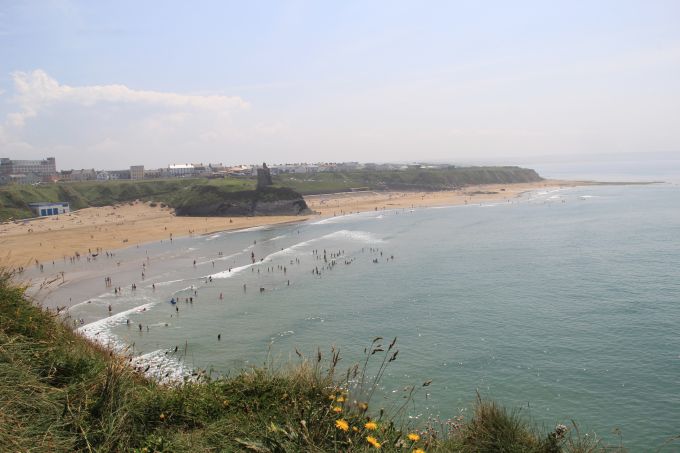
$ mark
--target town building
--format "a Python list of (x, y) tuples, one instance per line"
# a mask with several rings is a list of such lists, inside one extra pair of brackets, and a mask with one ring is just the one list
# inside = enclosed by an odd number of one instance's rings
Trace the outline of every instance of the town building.
[(143, 179), (145, 174), (144, 166), (142, 165), (133, 165), (135, 166), (130, 166), (130, 179), (134, 180)]
[(43, 160), (17, 160), (6, 158), (0, 158), (0, 184), (17, 183), (23, 183), (27, 184), (39, 182), (50, 182), (55, 180), (57, 176), (55, 157), (49, 157)]
[(193, 164), (174, 164), (168, 166), (168, 174), (173, 177), (187, 177), (192, 176), (196, 174), (196, 170)]
[[(67, 180), (74, 181), (80, 181), (93, 180), (97, 179), (97, 173), (94, 168), (90, 169), (71, 170), (70, 174)], [(66, 176), (65, 172), (62, 172), (62, 176)]]

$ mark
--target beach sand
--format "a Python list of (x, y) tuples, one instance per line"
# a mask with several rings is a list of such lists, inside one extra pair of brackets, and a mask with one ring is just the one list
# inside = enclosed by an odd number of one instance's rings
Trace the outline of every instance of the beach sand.
[(72, 256), (77, 252), (83, 255), (96, 250), (111, 251), (152, 241), (167, 240), (184, 236), (208, 234), (221, 231), (292, 222), (299, 222), (312, 218), (328, 217), (368, 211), (439, 206), (510, 200), (527, 191), (581, 185), (577, 182), (547, 180), (534, 183), (470, 186), (454, 191), (424, 192), (354, 192), (309, 196), (305, 197), (308, 205), (316, 214), (301, 216), (211, 217), (176, 217), (170, 208), (153, 207), (146, 203), (138, 202), (112, 206), (83, 209), (64, 215), (0, 224), (0, 258), (7, 267), (29, 266), (37, 261), (43, 263)]

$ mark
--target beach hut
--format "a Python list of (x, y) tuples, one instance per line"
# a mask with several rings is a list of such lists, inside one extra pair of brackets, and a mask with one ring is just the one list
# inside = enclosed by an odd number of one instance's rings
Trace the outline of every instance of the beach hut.
[(70, 212), (70, 206), (68, 202), (38, 202), (36, 203), (29, 203), (30, 209), (38, 216), (46, 216), (64, 214)]

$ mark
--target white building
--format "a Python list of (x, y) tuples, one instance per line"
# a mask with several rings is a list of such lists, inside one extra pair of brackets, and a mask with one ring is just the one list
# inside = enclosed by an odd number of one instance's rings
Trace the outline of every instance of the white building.
[(70, 206), (68, 202), (38, 202), (36, 203), (29, 203), (30, 209), (38, 216), (43, 216), (63, 214), (70, 212)]
[(195, 174), (196, 172), (194, 165), (190, 164), (173, 164), (168, 167), (168, 173), (172, 176), (178, 177), (191, 176)]

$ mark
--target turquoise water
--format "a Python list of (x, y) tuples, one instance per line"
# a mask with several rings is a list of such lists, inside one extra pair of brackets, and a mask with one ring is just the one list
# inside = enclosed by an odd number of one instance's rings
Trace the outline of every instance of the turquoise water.
[[(103, 341), (130, 344), (163, 374), (170, 373), (180, 355), (185, 365), (226, 373), (265, 362), (269, 345), (279, 364), (295, 359), (295, 348), (307, 354), (339, 347), (345, 367), (359, 359), (374, 336), (398, 337), (399, 356), (384, 379), (384, 398), (406, 385), (432, 380), (427, 396), (421, 391), (413, 416), (422, 421), (429, 416), (452, 417), (472, 406), (476, 391), (518, 409), (546, 427), (575, 418), (583, 430), (593, 430), (611, 442), (618, 442), (614, 429), (620, 430), (624, 444), (635, 451), (658, 446), (680, 431), (680, 186), (665, 185), (588, 187), (534, 193), (510, 202), (442, 208), (374, 212), (294, 225), (154, 243), (118, 252), (116, 258), (75, 266), (58, 263), (54, 269), (89, 273), (49, 296), (54, 304), (68, 299), (87, 301), (71, 309), (72, 316), (83, 319), (85, 333)], [(104, 288), (102, 275), (110, 275), (124, 289), (121, 297)], [(332, 253), (340, 253), (333, 268), (324, 267), (323, 249), (330, 263)], [(111, 303), (113, 315), (100, 321)], [(146, 279), (141, 281), (142, 262), (146, 264)], [(172, 296), (180, 300), (176, 306), (168, 302)]]

